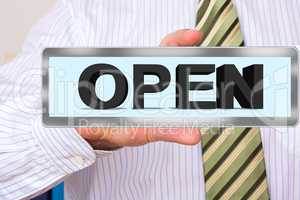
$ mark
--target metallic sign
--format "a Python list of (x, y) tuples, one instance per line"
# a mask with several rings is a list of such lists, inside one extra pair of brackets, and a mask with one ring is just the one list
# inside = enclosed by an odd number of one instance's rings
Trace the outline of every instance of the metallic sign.
[(294, 125), (298, 122), (297, 85), (298, 69), (297, 52), (294, 48), (209, 48), (187, 47), (185, 48), (103, 48), (45, 49), (43, 57), (43, 68), (44, 72), (43, 81), (43, 123), (49, 126), (86, 126), (119, 127), (137, 126), (148, 127), (193, 127), (216, 126), (287, 126)]

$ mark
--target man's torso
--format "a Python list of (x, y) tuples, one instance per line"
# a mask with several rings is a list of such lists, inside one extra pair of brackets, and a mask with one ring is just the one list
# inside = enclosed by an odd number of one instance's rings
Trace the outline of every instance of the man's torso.
[[(200, 145), (192, 146), (184, 146), (167, 143), (154, 143), (142, 147), (126, 148), (116, 151), (106, 157), (98, 158), (95, 165), (72, 176), (65, 181), (66, 199), (175, 199), (204, 199), (205, 195), (201, 151)], [(85, 4), (76, 3), (77, 13), (84, 13), (85, 17), (81, 15), (76, 16), (79, 23), (84, 45), (101, 47), (122, 46), (137, 47), (158, 46), (160, 39), (168, 33), (183, 28), (192, 28), (195, 23), (197, 0), (130, 0), (124, 1), (112, 0), (108, 1), (100, 0), (96, 1), (87, 0)], [(235, 0), (238, 11), (241, 25), (245, 40), (246, 46), (294, 46), (300, 44), (300, 2), (296, 0)], [(262, 134), (271, 199), (299, 199), (300, 175), (300, 148), (295, 147), (300, 141), (300, 137), (296, 133), (296, 128), (286, 128), (278, 129), (264, 128)]]

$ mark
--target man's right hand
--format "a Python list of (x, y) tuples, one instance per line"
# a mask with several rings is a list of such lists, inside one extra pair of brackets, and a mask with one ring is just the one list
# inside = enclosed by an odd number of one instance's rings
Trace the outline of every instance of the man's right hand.
[(193, 128), (76, 128), (77, 132), (95, 149), (102, 150), (112, 150), (117, 149), (124, 146), (138, 146), (146, 144), (152, 142), (160, 141), (173, 142), (181, 144), (191, 145), (199, 143), (200, 139), (200, 134), (199, 129)]
[[(191, 145), (196, 144), (200, 142), (200, 132), (198, 128), (76, 128), (77, 132), (85, 139), (96, 149), (107, 150), (111, 150), (116, 149), (123, 146), (137, 146), (152, 142), (159, 141), (173, 142), (181, 144)], [(199, 32), (195, 30), (183, 29), (169, 34), (162, 39), (160, 46), (194, 46), (199, 44), (203, 39), (203, 35)]]

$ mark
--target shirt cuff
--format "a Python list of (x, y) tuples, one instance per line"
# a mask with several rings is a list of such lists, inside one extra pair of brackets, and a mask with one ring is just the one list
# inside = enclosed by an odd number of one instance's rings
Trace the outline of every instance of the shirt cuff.
[[(62, 173), (66, 175), (70, 174), (85, 168), (91, 165), (95, 162), (96, 158), (95, 152), (92, 148), (77, 132), (74, 128), (48, 128), (44, 127), (41, 121), (34, 124), (33, 131), (33, 137), (35, 137), (42, 150), (49, 159), (49, 160), (53, 162), (57, 169)], [(102, 152), (103, 156), (107, 154), (106, 152)]]

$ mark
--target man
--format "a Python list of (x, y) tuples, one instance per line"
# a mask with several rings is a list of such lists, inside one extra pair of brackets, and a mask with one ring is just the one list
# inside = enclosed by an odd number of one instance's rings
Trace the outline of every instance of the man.
[[(159, 142), (143, 145), (149, 142), (158, 141), (176, 142), (182, 144), (197, 144), (200, 139), (198, 130), (170, 129), (140, 129), (136, 130), (92, 129), (77, 129), (81, 137), (72, 128), (44, 128), (41, 122), (40, 96), (41, 82), (41, 52), (46, 47), (145, 47), (161, 45), (166, 46), (192, 46), (200, 43), (203, 38), (202, 34), (189, 28), (194, 27), (198, 0), (128, 0), (124, 1), (112, 0), (62, 0), (57, 2), (56, 7), (34, 27), (25, 43), (22, 54), (15, 61), (1, 67), (0, 76), (0, 145), (0, 199), (19, 199), (33, 197), (45, 191), (61, 181), (65, 180), (65, 199), (204, 199), (205, 195), (203, 171), (200, 145), (188, 146), (163, 142)], [(300, 17), (300, 4), (298, 0), (235, 0), (246, 46), (294, 46), (300, 43), (300, 27), (298, 26)], [(278, 129), (270, 128), (262, 128), (262, 135), (267, 172), (269, 192), (271, 199), (300, 199), (300, 166), (299, 137), (296, 133), (299, 127)], [(94, 151), (86, 140), (96, 149), (101, 149), (107, 151)], [(138, 147), (118, 147), (142, 145)]]

